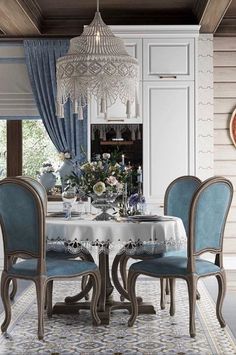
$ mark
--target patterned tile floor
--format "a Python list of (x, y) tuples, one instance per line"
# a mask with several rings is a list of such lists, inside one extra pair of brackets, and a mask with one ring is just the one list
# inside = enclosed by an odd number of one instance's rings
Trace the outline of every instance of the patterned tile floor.
[[(215, 315), (215, 307), (203, 283), (199, 283), (199, 290), (202, 298), (198, 302), (196, 323), (197, 335), (195, 339), (190, 338), (188, 332), (188, 306), (187, 289), (184, 281), (178, 281), (176, 297), (176, 316), (170, 317), (168, 313), (168, 305), (166, 310), (160, 310), (159, 303), (159, 282), (151, 279), (138, 280), (138, 294), (155, 305), (157, 313), (156, 315), (140, 315), (132, 328), (127, 328), (128, 313), (121, 311), (113, 311), (110, 325), (95, 327), (91, 326), (91, 318), (89, 312), (81, 311), (79, 315), (54, 315), (52, 319), (45, 318), (45, 341), (37, 341), (37, 312), (34, 286), (30, 286), (22, 295), (12, 307), (12, 321), (9, 328), (8, 337), (0, 336), (0, 354), (4, 355), (9, 354), (15, 355), (22, 354), (49, 354), (53, 355), (64, 354), (88, 354), (92, 355), (99, 354), (113, 355), (126, 354), (176, 354), (180, 355), (189, 354), (193, 355), (198, 354), (220, 354), (225, 355), (236, 354), (236, 344), (228, 328), (221, 329)], [(71, 294), (76, 293), (78, 285), (76, 282), (55, 282), (54, 301), (62, 300), (67, 295), (69, 288)], [(0, 322), (3, 322), (3, 314), (0, 314)]]

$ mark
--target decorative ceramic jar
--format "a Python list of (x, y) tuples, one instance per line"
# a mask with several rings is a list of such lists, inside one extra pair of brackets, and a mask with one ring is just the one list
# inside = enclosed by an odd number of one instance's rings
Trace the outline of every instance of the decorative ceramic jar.
[(69, 176), (71, 176), (74, 171), (74, 165), (71, 159), (65, 159), (62, 165), (58, 171), (59, 171), (62, 187), (62, 191), (64, 191), (66, 185), (67, 179), (68, 181)]
[(48, 192), (52, 189), (53, 189), (56, 183), (56, 176), (51, 172), (43, 172), (45, 173), (41, 173), (40, 177), (39, 175), (39, 180), (41, 184), (45, 187), (46, 191)]

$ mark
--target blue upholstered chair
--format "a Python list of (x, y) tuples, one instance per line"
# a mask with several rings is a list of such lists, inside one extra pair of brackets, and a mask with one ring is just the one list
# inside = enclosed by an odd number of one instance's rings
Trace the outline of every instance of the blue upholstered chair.
[[(183, 222), (186, 231), (187, 237), (189, 233), (189, 215), (192, 199), (196, 191), (201, 184), (201, 180), (194, 176), (186, 175), (188, 176), (182, 176), (177, 178), (170, 183), (166, 190), (164, 200), (164, 215), (175, 216), (181, 218)], [(126, 298), (128, 298), (127, 287), (127, 281), (126, 270), (127, 262), (130, 257), (134, 259), (139, 259), (144, 260), (152, 258), (159, 258), (164, 254), (152, 254), (151, 252), (142, 254), (138, 253), (133, 255), (119, 254), (115, 257), (112, 267), (113, 280), (115, 280), (115, 284), (120, 293)], [(165, 279), (161, 279), (161, 308), (164, 309), (165, 307), (165, 294), (164, 290), (165, 282), (164, 284)], [(124, 286), (122, 287), (118, 277), (118, 272), (119, 262), (120, 264), (120, 270)], [(180, 252), (176, 251), (172, 252), (168, 252), (166, 255), (178, 254), (182, 254), (186, 255), (186, 249)], [(169, 293), (168, 283), (167, 282), (166, 292)]]
[[(97, 313), (97, 304), (101, 288), (100, 274), (97, 266), (94, 262), (57, 258), (46, 257), (45, 224), (45, 214), (44, 205), (41, 196), (31, 183), (20, 178), (8, 178), (0, 181), (0, 221), (3, 235), (4, 251), (4, 268), (1, 279), (1, 295), (5, 313), (5, 319), (1, 326), (2, 333), (6, 331), (9, 325), (11, 318), (11, 312), (9, 292), (9, 285), (12, 279), (26, 279), (31, 280), (35, 283), (36, 287), (38, 310), (38, 337), (42, 340), (44, 333), (43, 318), (46, 290), (47, 286), (52, 280), (77, 278), (78, 276), (89, 275), (93, 281), (93, 295), (91, 303), (91, 311), (94, 324), (100, 324), (100, 320)], [(14, 264), (12, 261), (14, 257), (24, 259)]]
[[(226, 288), (225, 272), (223, 267), (222, 252), (223, 238), (225, 223), (231, 203), (233, 194), (233, 187), (230, 181), (222, 177), (216, 177), (206, 180), (197, 190), (191, 203), (189, 233), (187, 249), (187, 256), (175, 255), (141, 261), (131, 265), (128, 276), (128, 291), (132, 306), (132, 313), (127, 325), (132, 326), (138, 314), (138, 306), (135, 291), (135, 286), (137, 278), (141, 274), (158, 278), (169, 278), (173, 290), (176, 278), (181, 278), (186, 280), (188, 286), (190, 319), (189, 324), (190, 337), (195, 337), (196, 333), (195, 326), (195, 310), (196, 300), (197, 282), (199, 278), (214, 275), (217, 279), (219, 288), (218, 297), (216, 305), (216, 314), (221, 327), (225, 327), (225, 322), (222, 315), (222, 306)], [(211, 262), (199, 257), (202, 253), (210, 252), (215, 254), (215, 262)], [(175, 311), (174, 292), (172, 292), (170, 310), (170, 315), (174, 315)]]
[[(83, 253), (81, 248), (81, 251), (77, 253), (72, 254), (68, 252), (64, 251), (60, 251), (52, 250), (46, 251), (46, 257), (53, 257), (65, 259), (71, 258), (75, 258), (79, 257), (84, 260), (95, 262), (92, 256), (87, 249), (85, 253)], [(31, 177), (27, 176), (18, 176), (18, 177), (29, 183), (39, 194), (43, 204), (45, 217), (47, 213), (47, 205), (48, 201), (47, 192), (43, 185), (37, 180)], [(92, 284), (91, 280), (87, 281), (87, 276), (82, 276), (82, 291), (75, 296), (67, 297), (67, 301), (70, 301), (71, 303), (76, 302), (83, 298), (84, 296), (87, 301), (89, 299), (88, 292), (92, 289)], [(51, 303), (53, 288), (53, 280), (48, 285), (48, 290), (46, 299), (48, 299), (48, 304), (52, 304)], [(16, 294), (17, 290), (17, 283), (15, 278), (12, 281), (13, 286), (10, 295), (10, 299), (13, 300)], [(47, 307), (49, 317), (51, 312), (50, 307)], [(17, 262), (17, 258), (13, 258), (13, 262)]]

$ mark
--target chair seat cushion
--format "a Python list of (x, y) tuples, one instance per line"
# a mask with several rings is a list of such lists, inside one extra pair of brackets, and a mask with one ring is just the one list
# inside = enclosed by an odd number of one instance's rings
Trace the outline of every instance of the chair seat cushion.
[(66, 251), (62, 251), (50, 250), (51, 251), (47, 251), (46, 254), (47, 258), (59, 258), (72, 259), (78, 257), (78, 255), (73, 254)]
[[(60, 258), (59, 259), (53, 258), (46, 258), (46, 276), (48, 277), (59, 276), (64, 277), (76, 275), (86, 272), (93, 271), (97, 269), (97, 265), (93, 262), (77, 260), (73, 260)], [(9, 271), (10, 274), (17, 274), (23, 276), (35, 276), (37, 273), (37, 259), (28, 259), (17, 263), (12, 266)]]
[[(187, 275), (187, 257), (181, 256), (167, 256), (165, 257), (145, 260), (135, 263), (131, 265), (130, 269), (142, 273), (150, 273), (160, 277), (164, 275)], [(203, 259), (197, 258), (195, 259), (196, 273), (199, 275), (205, 275), (221, 271), (219, 267), (213, 263)]]
[(146, 249), (143, 253), (137, 252), (134, 254), (129, 256), (132, 258), (135, 259), (140, 259), (155, 258), (159, 258), (165, 256), (187, 256), (187, 249), (169, 251), (167, 252), (159, 253), (151, 252), (153, 251), (153, 247), (150, 245), (150, 246), (147, 250), (145, 245), (145, 249)]

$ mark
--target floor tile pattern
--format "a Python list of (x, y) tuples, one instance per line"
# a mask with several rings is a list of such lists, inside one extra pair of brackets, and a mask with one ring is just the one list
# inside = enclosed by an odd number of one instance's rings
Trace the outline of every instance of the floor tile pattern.
[[(140, 315), (132, 328), (126, 327), (129, 316), (125, 311), (113, 311), (110, 325), (95, 327), (91, 326), (91, 318), (88, 311), (82, 311), (78, 314), (70, 315), (55, 315), (49, 320), (45, 314), (45, 337), (44, 341), (37, 340), (37, 311), (34, 286), (30, 286), (12, 307), (12, 321), (7, 336), (0, 335), (0, 354), (4, 355), (13, 354), (48, 354), (52, 355), (69, 354), (93, 355), (98, 354), (115, 355), (127, 354), (131, 355), (145, 354), (149, 355), (164, 354), (193, 355), (198, 354), (205, 355), (216, 354), (225, 355), (236, 354), (236, 343), (228, 328), (221, 329), (215, 315), (215, 306), (202, 282), (198, 285), (202, 300), (198, 302), (196, 323), (197, 335), (195, 339), (190, 338), (188, 332), (188, 307), (187, 288), (183, 281), (177, 281), (176, 298), (176, 316), (170, 317), (168, 313), (169, 304), (164, 311), (159, 309), (159, 280), (142, 279), (137, 282), (138, 293), (146, 301), (150, 301), (156, 306), (157, 315)], [(56, 282), (54, 292), (54, 301), (60, 301), (69, 294), (75, 294), (78, 289), (78, 282)], [(3, 322), (3, 314), (0, 314), (0, 322)], [(113, 297), (118, 298), (116, 292)]]

